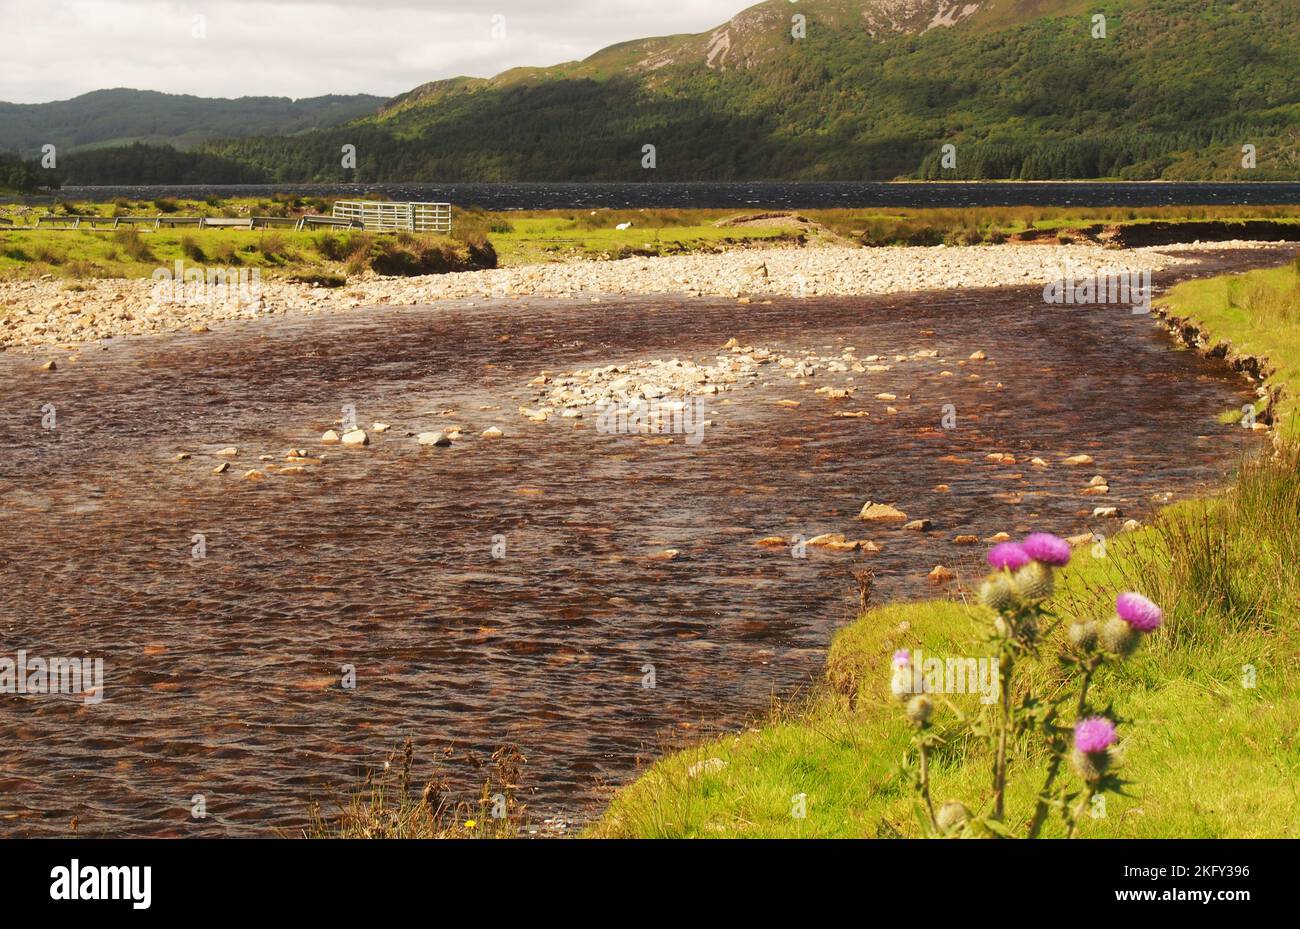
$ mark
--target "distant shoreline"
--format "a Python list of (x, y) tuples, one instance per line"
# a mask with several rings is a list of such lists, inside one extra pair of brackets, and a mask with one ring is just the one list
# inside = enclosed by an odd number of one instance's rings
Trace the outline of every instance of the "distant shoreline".
[(1013, 207), (1018, 206), (1061, 207), (1246, 206), (1300, 206), (1300, 182), (1276, 181), (1225, 182), (1209, 181), (904, 181), (602, 182), (383, 183), (283, 183), (259, 185), (155, 185), (69, 186), (55, 192), (16, 198), (29, 204), (65, 200), (103, 200), (121, 196), (137, 198), (215, 196), (265, 196), (277, 192), (309, 195), (386, 196), (394, 200), (445, 201), (461, 207), (477, 206), (490, 210), (700, 208), (745, 209), (761, 205), (767, 209)]

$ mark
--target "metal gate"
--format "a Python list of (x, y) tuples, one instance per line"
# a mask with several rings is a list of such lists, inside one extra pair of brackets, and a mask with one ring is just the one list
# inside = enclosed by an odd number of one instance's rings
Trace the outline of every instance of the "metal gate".
[(370, 201), (336, 201), (333, 206), (334, 218), (360, 221), (366, 230), (385, 231), (434, 232), (450, 235), (452, 226), (451, 207), (448, 203), (394, 202)]

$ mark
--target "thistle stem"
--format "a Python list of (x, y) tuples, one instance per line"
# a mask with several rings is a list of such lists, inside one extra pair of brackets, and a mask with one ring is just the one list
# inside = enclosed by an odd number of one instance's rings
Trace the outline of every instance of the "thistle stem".
[(1090, 787), (1084, 793), (1072, 814), (1069, 829), (1066, 838), (1071, 839), (1075, 837), (1077, 830), (1079, 819), (1082, 814), (1085, 807), (1090, 803), (1092, 798), (1095, 794), (1095, 790)]
[(923, 736), (919, 746), (920, 758), (920, 788), (926, 807), (931, 826), (936, 833), (940, 832), (932, 800), (929, 783), (929, 770), (928, 765), (929, 747)]
[(1011, 655), (1004, 650), (1000, 660), (1001, 718), (997, 756), (994, 774), (994, 794), (995, 800), (993, 817), (999, 821), (1003, 819), (1004, 811), (1005, 788), (1007, 772), (1007, 754), (1010, 725), (1011, 678), (1013, 663)]
[[(1058, 736), (1052, 744), (1052, 756), (1042, 789), (1040, 791), (1035, 811), (1027, 838), (1037, 838), (1048, 815), (1051, 789), (1060, 772), (1066, 746)], [(1084, 674), (1076, 707), (1076, 721), (1083, 718), (1087, 707), (1087, 696), (1092, 678), (1097, 667), (1095, 663), (1090, 662)]]

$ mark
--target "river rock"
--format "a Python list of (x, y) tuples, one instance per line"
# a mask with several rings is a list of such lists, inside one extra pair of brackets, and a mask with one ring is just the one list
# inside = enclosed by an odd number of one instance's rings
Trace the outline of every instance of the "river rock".
[(233, 458), (239, 454), (237, 448), (233, 447), (227, 447), (215, 452), (216, 457)]
[(906, 522), (908, 518), (907, 514), (892, 506), (872, 502), (868, 502), (863, 507), (858, 518), (865, 521), (896, 522)]
[(427, 432), (420, 434), (416, 439), (421, 446), (448, 447), (452, 445), (452, 440), (442, 432)]
[(482, 433), (482, 438), (494, 439), (503, 437), (504, 433), (498, 427), (490, 427)]
[(369, 445), (370, 441), (368, 434), (363, 430), (358, 429), (345, 433), (341, 438), (342, 444), (349, 447), (360, 447)]
[(956, 578), (955, 572), (943, 565), (936, 565), (928, 575), (929, 580), (936, 583), (944, 583), (952, 581)]
[(338, 444), (340, 441), (340, 436), (336, 431), (331, 429), (325, 432), (322, 436), (320, 440), (322, 444)]

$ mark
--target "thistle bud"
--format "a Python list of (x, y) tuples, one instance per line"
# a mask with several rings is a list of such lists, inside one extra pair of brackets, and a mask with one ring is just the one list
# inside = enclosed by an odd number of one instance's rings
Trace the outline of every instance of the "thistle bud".
[(906, 715), (909, 721), (919, 729), (928, 723), (933, 711), (933, 703), (929, 697), (923, 694), (914, 697), (908, 703), (906, 709)]
[(1028, 603), (1039, 603), (1051, 597), (1055, 589), (1055, 580), (1053, 568), (1049, 565), (1035, 561), (1018, 570), (1012, 577), (1013, 586), (1022, 599)]
[(1135, 651), (1140, 641), (1140, 633), (1118, 616), (1113, 616), (1102, 628), (1100, 634), (1100, 642), (1106, 651), (1122, 657), (1128, 657)]
[(1011, 609), (1015, 606), (1016, 594), (1007, 573), (1003, 572), (991, 577), (982, 584), (978, 593), (980, 603), (992, 610), (1000, 613)]
[(1110, 765), (1111, 758), (1109, 752), (1085, 753), (1076, 749), (1071, 755), (1072, 766), (1077, 774), (1086, 782), (1091, 784), (1095, 783), (1101, 779)]
[(1075, 647), (1084, 652), (1091, 652), (1097, 647), (1100, 631), (1100, 626), (1094, 619), (1086, 622), (1073, 624), (1068, 628), (1069, 640)]

